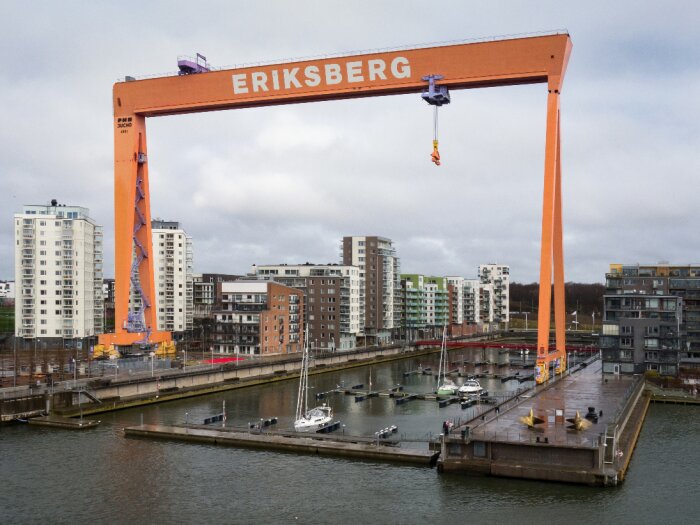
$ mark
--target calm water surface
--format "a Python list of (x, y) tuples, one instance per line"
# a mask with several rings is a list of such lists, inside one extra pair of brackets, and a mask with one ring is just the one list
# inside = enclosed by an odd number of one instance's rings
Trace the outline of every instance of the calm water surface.
[[(155, 406), (100, 415), (102, 426), (85, 432), (52, 430), (25, 426), (0, 427), (0, 523), (333, 523), (337, 524), (432, 523), (584, 523), (687, 524), (700, 522), (700, 409), (693, 407), (652, 405), (626, 480), (619, 488), (604, 489), (460, 475), (438, 475), (435, 469), (202, 445), (123, 438), (122, 427), (141, 423), (173, 423), (196, 422), (219, 411), (225, 399), (229, 425), (244, 425), (262, 417), (279, 416), (281, 427), (290, 428), (296, 400), (297, 382), (290, 381), (264, 387), (255, 387)], [(402, 433), (415, 437), (438, 433), (443, 419), (467, 416), (457, 405), (438, 410), (435, 403), (416, 401), (398, 407), (388, 398), (375, 398), (361, 404), (346, 396), (334, 395), (328, 398), (348, 434), (368, 435), (387, 425), (396, 424)], [(434, 388), (434, 378), (423, 376), (403, 377), (403, 372), (417, 367), (416, 359), (310, 377), (316, 391), (327, 391), (341, 384), (368, 383), (370, 375), (375, 389), (402, 383), (408, 391), (424, 392)], [(485, 381), (484, 387), (493, 392), (518, 388), (518, 382)], [(421, 364), (437, 369), (437, 360), (421, 359)]]

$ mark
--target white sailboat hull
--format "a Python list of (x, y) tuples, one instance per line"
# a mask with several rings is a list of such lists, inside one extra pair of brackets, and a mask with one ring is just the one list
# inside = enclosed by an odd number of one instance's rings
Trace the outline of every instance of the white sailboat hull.
[(294, 429), (300, 432), (309, 431), (313, 431), (318, 430), (326, 426), (332, 422), (332, 416), (324, 416), (322, 417), (309, 417), (311, 418), (304, 417), (297, 419), (294, 423)]

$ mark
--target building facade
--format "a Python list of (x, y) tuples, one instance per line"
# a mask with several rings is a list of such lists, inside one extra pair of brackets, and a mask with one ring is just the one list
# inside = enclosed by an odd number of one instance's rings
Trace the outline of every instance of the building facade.
[(193, 327), (194, 292), (192, 240), (180, 226), (178, 222), (153, 219), (152, 226), (154, 281), (156, 293), (156, 302), (158, 325), (158, 331), (168, 331), (181, 336), (186, 331), (191, 331)]
[(359, 267), (360, 287), (360, 314), (364, 320), (362, 334), (369, 343), (387, 343), (393, 339), (395, 329), (399, 327), (401, 322), (400, 299), (400, 261), (390, 239), (376, 236), (345, 236), (341, 248), (342, 265)]
[(246, 355), (275, 355), (297, 353), (303, 349), (304, 297), (301, 291), (275, 282), (238, 280), (234, 282), (225, 282), (219, 283), (222, 293), (222, 308), (213, 313), (214, 327), (211, 342), (216, 352), (225, 354)]
[(510, 311), (509, 310), (509, 266), (494, 264), (485, 264), (479, 266), (479, 278), (482, 285), (481, 300), (482, 322), (497, 323), (506, 327), (509, 322)]
[(89, 210), (83, 207), (60, 205), (53, 199), (50, 205), (26, 205), (22, 212), (14, 215), (15, 259), (15, 336), (34, 339), (40, 338), (46, 342), (59, 339), (70, 340), (91, 338), (103, 332), (104, 324), (103, 291), (103, 230), (89, 215)]
[(2, 280), (4, 281), (0, 281), (0, 299), (15, 299), (15, 281), (6, 281)]
[(677, 375), (682, 367), (691, 368), (700, 368), (700, 265), (633, 265), (611, 264), (606, 277), (606, 292), (604, 298), (603, 332), (600, 341), (603, 357), (603, 372), (608, 373), (639, 373), (647, 371), (656, 372), (662, 375)]
[(407, 340), (413, 340), (425, 337), (436, 337), (441, 335), (443, 327), (450, 323), (449, 303), (450, 299), (447, 281), (446, 277), (428, 276), (417, 274), (402, 274), (400, 279), (403, 315), (401, 327), (405, 329)]
[(357, 345), (357, 337), (362, 333), (363, 321), (360, 314), (360, 272), (359, 267), (333, 264), (319, 265), (306, 263), (299, 265), (269, 265), (253, 266), (251, 272), (255, 278), (272, 280), (302, 291), (305, 297), (305, 308), (309, 331), (309, 343), (312, 348), (332, 351), (354, 349)]
[(464, 298), (464, 278), (457, 276), (448, 276), (447, 278), (448, 294), (448, 302), (449, 322), (453, 325), (463, 325), (465, 317)]
[(463, 283), (463, 297), (464, 319), (465, 322), (470, 325), (477, 325), (481, 323), (481, 282), (477, 279), (465, 279)]

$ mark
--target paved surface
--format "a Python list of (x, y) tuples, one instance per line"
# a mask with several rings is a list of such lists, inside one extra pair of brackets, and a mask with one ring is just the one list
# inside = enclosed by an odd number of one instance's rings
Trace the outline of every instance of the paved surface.
[[(526, 443), (547, 438), (548, 442), (560, 445), (593, 447), (597, 446), (600, 435), (605, 433), (606, 426), (615, 420), (625, 403), (635, 378), (631, 376), (609, 376), (604, 380), (601, 373), (601, 363), (598, 359), (586, 367), (566, 376), (547, 388), (529, 397), (521, 397), (519, 403), (506, 411), (501, 410), (499, 414), (492, 413), (480, 424), (471, 430), (472, 439), (485, 439)], [(587, 429), (579, 431), (566, 428), (572, 424), (556, 418), (557, 411), (562, 411), (564, 419), (574, 418), (577, 410), (582, 418), (588, 411), (588, 407), (595, 407), (596, 414), (603, 412), (596, 423), (592, 423)], [(546, 421), (531, 430), (520, 420), (522, 416), (527, 416), (532, 408), (535, 416), (542, 418)]]

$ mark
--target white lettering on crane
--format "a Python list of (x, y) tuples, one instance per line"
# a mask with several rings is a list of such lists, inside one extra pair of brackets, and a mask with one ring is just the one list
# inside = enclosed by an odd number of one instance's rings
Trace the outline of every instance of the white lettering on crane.
[(283, 70), (284, 83), (285, 89), (289, 89), (293, 85), (297, 88), (301, 87), (300, 83), (296, 77), (297, 72), (298, 74), (299, 68), (297, 67), (291, 70), (287, 69)]
[(233, 86), (234, 94), (241, 94), (248, 93), (248, 89), (246, 85), (246, 73), (236, 74), (232, 75)]
[(346, 63), (347, 73), (347, 80), (351, 83), (364, 81), (364, 77), (362, 74), (362, 61), (354, 61)]
[(252, 84), (252, 88), (254, 92), (263, 91), (268, 91), (267, 84), (267, 76), (265, 72), (253, 72), (251, 75)]
[(386, 63), (382, 60), (373, 60), (368, 60), (369, 76), (369, 80), (373, 81), (379, 78), (383, 80), (387, 78), (384, 72), (386, 68)]
[(341, 68), (339, 64), (326, 64), (325, 67), (326, 84), (330, 85), (335, 84), (339, 84), (342, 80)]
[(356, 60), (339, 63), (328, 63), (321, 65), (310, 64), (303, 68), (293, 67), (232, 74), (233, 91), (235, 95), (283, 90), (294, 90), (306, 87), (325, 87), (347, 83), (355, 83), (385, 81), (391, 78), (396, 79), (409, 79), (411, 75), (411, 66), (408, 58), (401, 56), (395, 56), (388, 64), (385, 59), (377, 58), (366, 60)]
[(306, 77), (305, 84), (310, 87), (318, 86), (321, 82), (321, 78), (319, 72), (319, 67), (311, 65), (306, 67), (304, 71), (305, 77)]
[(391, 65), (391, 72), (395, 78), (409, 78), (411, 74), (411, 71), (408, 59), (404, 57), (397, 57), (392, 60)]

